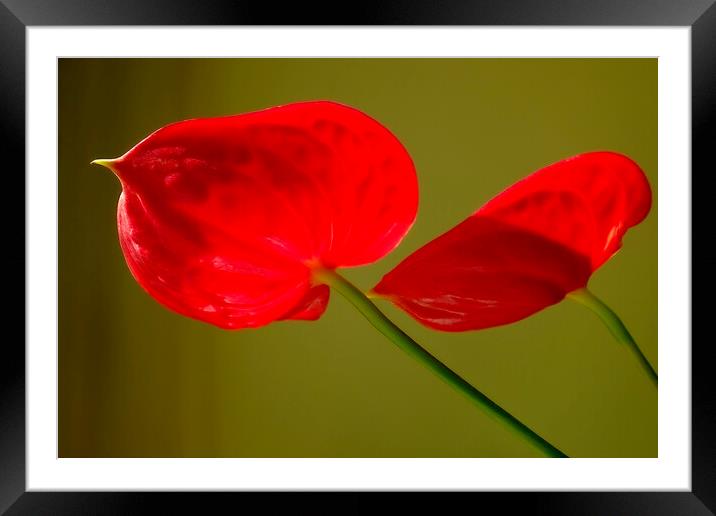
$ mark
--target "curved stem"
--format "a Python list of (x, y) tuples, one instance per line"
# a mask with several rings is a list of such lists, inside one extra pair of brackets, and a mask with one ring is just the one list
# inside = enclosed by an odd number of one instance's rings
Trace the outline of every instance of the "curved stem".
[(489, 415), (513, 432), (527, 441), (545, 455), (549, 457), (567, 457), (564, 453), (549, 443), (470, 384), (423, 348), (385, 316), (366, 295), (346, 279), (333, 270), (322, 269), (314, 271), (314, 277), (339, 292), (359, 310), (373, 326), (386, 336), (402, 350), (422, 364), (448, 384), (466, 397)]
[(641, 366), (656, 387), (658, 384), (658, 376), (656, 372), (640, 349), (624, 324), (613, 310), (586, 288), (582, 288), (569, 293), (567, 297), (591, 309), (602, 321), (617, 340), (627, 346), (635, 355)]

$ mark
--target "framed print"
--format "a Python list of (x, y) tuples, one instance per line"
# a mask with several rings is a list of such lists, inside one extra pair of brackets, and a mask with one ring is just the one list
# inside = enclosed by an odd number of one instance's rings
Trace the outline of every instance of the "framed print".
[[(25, 190), (25, 208), (6, 204), (8, 222), (25, 212), (25, 343), (9, 340), (3, 394), (3, 508), (14, 514), (132, 511), (149, 497), (136, 491), (469, 491), (517, 508), (538, 504), (551, 514), (709, 514), (716, 506), (708, 347), (692, 329), (692, 224), (703, 220), (691, 205), (691, 178), (705, 176), (705, 152), (713, 135), (715, 8), (705, 1), (676, 7), (667, 2), (643, 2), (635, 9), (570, 1), (523, 5), (518, 11), (454, 1), (451, 9), (390, 4), (344, 19), (286, 12), (280, 14), (226, 3), (94, 7), (8, 1), (2, 6), (3, 118), (15, 192)], [(210, 501), (206, 493), (176, 506)], [(165, 493), (165, 508), (179, 501)]]

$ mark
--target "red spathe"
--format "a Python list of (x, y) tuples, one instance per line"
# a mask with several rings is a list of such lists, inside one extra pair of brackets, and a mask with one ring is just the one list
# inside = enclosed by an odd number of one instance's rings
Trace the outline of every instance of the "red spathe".
[(585, 286), (591, 274), (620, 248), (625, 231), (645, 218), (651, 206), (651, 192), (646, 177), (636, 163), (619, 153), (593, 152), (566, 159), (538, 171), (505, 190), (460, 224), (416, 251), (385, 276), (373, 291), (388, 298), (423, 324), (444, 331), (466, 331), (507, 324), (524, 318), (563, 299), (569, 292)]
[(418, 188), (414, 165), (406, 150), (390, 131), (358, 110), (331, 102), (304, 102), (234, 116), (183, 121), (160, 128), (121, 157), (109, 163), (124, 187), (118, 205), (118, 224), (121, 247), (132, 274), (145, 290), (164, 305), (182, 314), (225, 328), (258, 327), (280, 319), (316, 319), (326, 310), (329, 288), (313, 282), (311, 269), (359, 266), (379, 260), (398, 244), (414, 222), (418, 203)]

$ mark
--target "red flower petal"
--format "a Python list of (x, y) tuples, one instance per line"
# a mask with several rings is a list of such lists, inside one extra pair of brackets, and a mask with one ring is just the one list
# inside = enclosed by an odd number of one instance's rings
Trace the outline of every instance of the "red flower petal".
[(484, 205), (475, 215), (489, 217), (564, 245), (575, 252), (590, 258), (594, 271), (620, 248), (622, 238), (627, 229), (639, 223), (646, 217), (651, 205), (651, 192), (647, 179), (637, 164), (626, 156), (610, 152), (594, 152), (575, 156), (556, 163), (530, 175), (512, 186)]
[(326, 308), (329, 300), (330, 292), (330, 288), (326, 285), (317, 285), (308, 291), (301, 302), (300, 302), (293, 311), (284, 315), (281, 319), (290, 320), (317, 320), (322, 315)]
[(576, 156), (539, 170), (501, 193), (460, 224), (413, 253), (383, 278), (373, 291), (390, 299), (423, 324), (443, 331), (461, 331), (485, 328), (515, 322), (562, 300), (567, 293), (585, 286), (592, 272), (616, 252), (627, 229), (643, 220), (650, 208), (651, 192), (644, 174), (634, 162), (624, 156), (607, 152), (596, 152)]
[(353, 108), (329, 102), (305, 102), (229, 117), (190, 120), (169, 125), (155, 132), (110, 165), (122, 182), (123, 191), (118, 210), (120, 241), (128, 264), (137, 281), (155, 298), (177, 312), (227, 328), (256, 327), (281, 319), (317, 319), (324, 312), (328, 299), (328, 287), (313, 285), (311, 267), (358, 266), (375, 261), (394, 249), (411, 226), (417, 211), (417, 180), (411, 158), (397, 139), (384, 126)]

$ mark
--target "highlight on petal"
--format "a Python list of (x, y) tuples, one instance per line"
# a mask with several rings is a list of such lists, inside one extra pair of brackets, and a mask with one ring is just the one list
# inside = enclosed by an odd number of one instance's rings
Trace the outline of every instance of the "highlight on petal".
[(117, 160), (102, 160), (120, 179), (123, 189), (118, 208), (118, 225), (121, 246), (130, 270), (141, 286), (160, 302), (179, 313), (226, 328), (258, 327), (280, 319), (314, 320), (321, 316), (328, 302), (328, 288), (313, 281), (311, 267), (331, 268), (364, 265), (380, 259), (398, 244), (414, 222), (418, 200), (417, 176), (410, 156), (395, 136), (378, 122), (354, 108), (331, 102), (322, 101), (292, 104), (240, 115), (182, 121), (158, 129)]
[(491, 200), (460, 224), (413, 253), (387, 274), (372, 291), (390, 300), (426, 326), (445, 331), (461, 331), (481, 329), (515, 322), (562, 300), (569, 292), (585, 286), (591, 274), (620, 248), (626, 230), (645, 218), (651, 205), (651, 191), (645, 176), (637, 164), (625, 156), (609, 152), (595, 152), (575, 156), (542, 169), (515, 184)]

